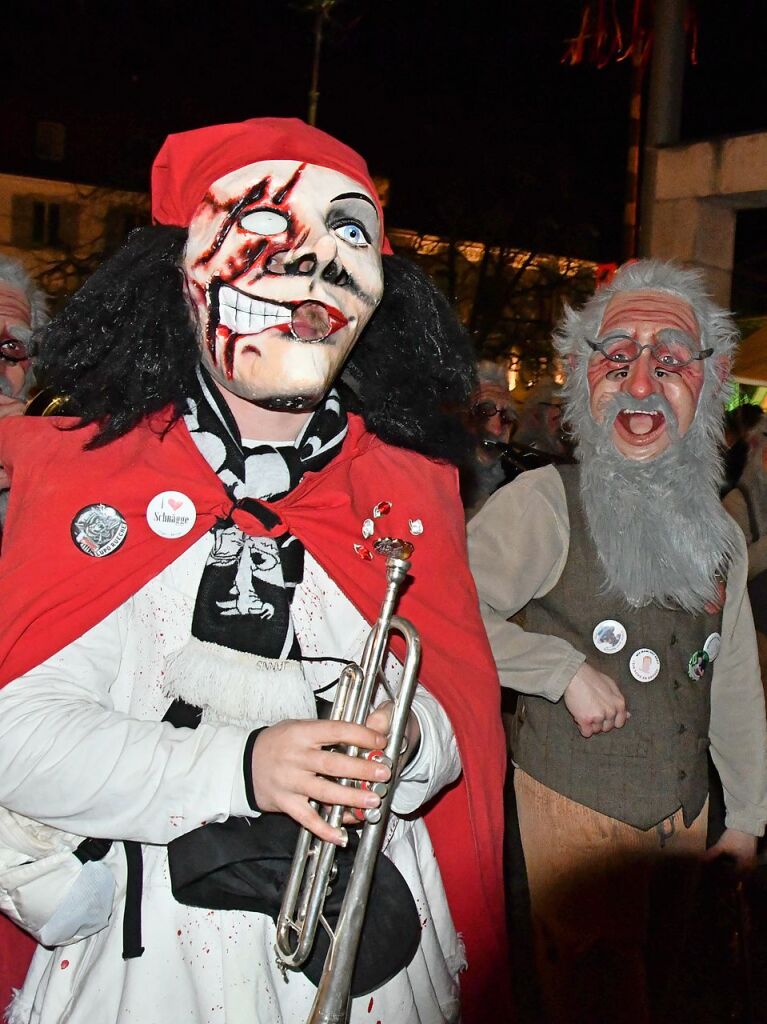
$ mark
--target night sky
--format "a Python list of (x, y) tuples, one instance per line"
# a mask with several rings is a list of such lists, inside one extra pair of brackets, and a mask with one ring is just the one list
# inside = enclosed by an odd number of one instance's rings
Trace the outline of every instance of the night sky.
[[(619, 259), (629, 92), (628, 65), (570, 68), (560, 63), (567, 38), (578, 32), (581, 0), (344, 0), (327, 31), (320, 81), (319, 125), (362, 151), (374, 172), (391, 177), (390, 222), (398, 226), (505, 242), (603, 260)], [(72, 141), (68, 161), (57, 173), (97, 183), (146, 188), (150, 161), (167, 132), (260, 115), (305, 116), (311, 64), (312, 17), (290, 1), (196, 3), (162, 0), (51, 2), (6, 0), (3, 17), (3, 104), (18, 133), (39, 119), (63, 120)], [(696, 0), (700, 30), (697, 66), (688, 68), (685, 85), (683, 135), (688, 138), (767, 128), (764, 50), (767, 37), (767, 2)], [(23, 155), (0, 152), (0, 171), (31, 171)]]

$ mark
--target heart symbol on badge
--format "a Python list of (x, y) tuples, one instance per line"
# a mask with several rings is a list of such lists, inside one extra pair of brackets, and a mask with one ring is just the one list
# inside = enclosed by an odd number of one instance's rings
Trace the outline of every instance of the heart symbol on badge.
[(169, 497), (168, 502), (169, 506), (171, 507), (173, 511), (177, 511), (182, 505), (184, 501)]

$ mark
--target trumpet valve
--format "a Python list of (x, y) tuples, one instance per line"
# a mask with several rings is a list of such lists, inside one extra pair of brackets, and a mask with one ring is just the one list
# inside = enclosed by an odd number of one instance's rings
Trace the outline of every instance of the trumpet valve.
[(366, 752), (363, 756), (365, 760), (373, 761), (377, 763), (382, 764), (391, 769), (392, 763), (383, 750), (371, 750)]
[[(358, 783), (358, 788), (364, 791), (374, 793), (382, 800), (388, 794), (390, 782), (364, 780)], [(375, 823), (380, 820), (382, 813), (380, 807), (366, 808), (353, 808), (352, 813), (356, 820), (362, 823), (366, 822)], [(382, 764), (391, 769), (392, 765), (391, 761), (382, 750), (371, 750), (361, 755), (366, 760)]]

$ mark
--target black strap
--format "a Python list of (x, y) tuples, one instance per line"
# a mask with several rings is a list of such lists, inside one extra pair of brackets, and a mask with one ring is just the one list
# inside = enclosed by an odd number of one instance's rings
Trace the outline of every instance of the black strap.
[(125, 904), (123, 920), (123, 959), (139, 958), (143, 953), (141, 919), (141, 906), (143, 886), (143, 860), (141, 844), (134, 841), (124, 841), (123, 845), (125, 850), (127, 866), (127, 874)]
[(255, 795), (253, 783), (252, 762), (253, 747), (259, 736), (267, 727), (262, 727), (252, 731), (247, 739), (244, 751), (243, 762), (243, 772), (247, 802), (253, 811), (260, 811)]
[[(127, 869), (125, 903), (123, 919), (123, 959), (139, 958), (143, 953), (141, 908), (143, 889), (143, 857), (141, 843), (125, 840), (123, 844), (125, 852)], [(192, 706), (181, 700), (175, 700), (168, 709), (163, 719), (178, 727), (196, 728), (200, 721), (202, 710)], [(77, 849), (74, 854), (82, 860), (91, 859), (99, 859), (105, 855), (111, 845), (109, 841), (90, 839), (86, 839)], [(98, 852), (103, 844), (107, 844), (102, 853)]]
[(177, 697), (171, 704), (163, 717), (162, 721), (171, 723), (175, 728), (189, 728), (193, 730), (197, 728), (200, 723), (202, 715), (202, 709), (198, 707), (191, 705)]
[(91, 838), (85, 838), (73, 852), (74, 856), (84, 864), (88, 861), (96, 861), (104, 858), (112, 846), (112, 841), (110, 840)]

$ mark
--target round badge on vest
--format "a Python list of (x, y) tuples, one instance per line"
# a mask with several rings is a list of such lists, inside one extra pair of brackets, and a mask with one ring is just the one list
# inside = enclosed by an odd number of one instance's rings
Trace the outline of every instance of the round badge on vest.
[(101, 503), (94, 503), (83, 508), (74, 516), (70, 529), (72, 538), (77, 547), (86, 555), (99, 558), (112, 554), (122, 545), (127, 535), (128, 527), (124, 516), (114, 507)]
[(622, 650), (627, 640), (627, 630), (618, 620), (607, 619), (600, 622), (595, 626), (592, 636), (594, 645), (602, 654), (615, 654)]
[(658, 676), (660, 669), (660, 658), (652, 649), (642, 648), (634, 652), (631, 657), (629, 665), (632, 676), (637, 680), (641, 682), (649, 682), (653, 680)]
[(709, 635), (703, 645), (703, 651), (708, 655), (710, 662), (713, 662), (719, 655), (721, 647), (721, 636), (717, 631)]
[(186, 535), (194, 526), (196, 519), (196, 509), (190, 498), (180, 492), (174, 491), (166, 491), (158, 494), (149, 502), (146, 512), (147, 523), (152, 531), (162, 538), (171, 539), (177, 539)]
[(709, 654), (704, 650), (700, 650), (693, 653), (690, 657), (688, 663), (688, 676), (693, 680), (698, 680), (702, 678), (710, 662)]

